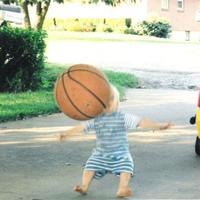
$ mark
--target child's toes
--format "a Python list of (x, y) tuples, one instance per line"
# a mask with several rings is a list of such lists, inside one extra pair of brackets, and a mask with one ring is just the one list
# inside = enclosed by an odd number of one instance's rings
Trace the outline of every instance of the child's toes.
[(124, 198), (133, 196), (133, 193), (131, 189), (130, 188), (126, 188), (126, 189), (119, 190), (117, 193), (117, 197), (120, 198)]
[(78, 185), (74, 187), (74, 191), (77, 192), (81, 193), (79, 194), (85, 195), (87, 191), (82, 188), (82, 187)]

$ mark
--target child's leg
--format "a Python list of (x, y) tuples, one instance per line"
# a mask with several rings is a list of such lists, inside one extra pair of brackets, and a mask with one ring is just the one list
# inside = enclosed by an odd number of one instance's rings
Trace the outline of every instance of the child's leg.
[(82, 194), (86, 194), (88, 190), (90, 184), (94, 176), (95, 172), (96, 171), (90, 171), (84, 170), (82, 180), (82, 184), (80, 187), (79, 185), (75, 186), (74, 191), (78, 192)]
[(128, 197), (132, 196), (132, 191), (130, 187), (129, 188), (129, 183), (131, 176), (131, 174), (126, 172), (122, 172), (120, 175), (120, 179), (117, 195), (117, 197)]

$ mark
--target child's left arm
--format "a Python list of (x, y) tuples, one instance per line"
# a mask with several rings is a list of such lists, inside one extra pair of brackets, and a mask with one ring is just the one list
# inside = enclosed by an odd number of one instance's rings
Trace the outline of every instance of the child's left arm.
[(138, 124), (138, 127), (143, 128), (147, 128), (155, 130), (164, 130), (170, 128), (172, 125), (173, 124), (169, 122), (163, 123), (159, 123), (149, 119), (145, 119), (145, 117), (143, 120), (142, 118)]
[(159, 123), (149, 119), (143, 118), (141, 118), (137, 116), (130, 114), (125, 114), (125, 124), (126, 128), (130, 130), (130, 129), (134, 129), (138, 127), (146, 129), (158, 130), (162, 130), (170, 128), (172, 125), (173, 124), (168, 122), (166, 123)]

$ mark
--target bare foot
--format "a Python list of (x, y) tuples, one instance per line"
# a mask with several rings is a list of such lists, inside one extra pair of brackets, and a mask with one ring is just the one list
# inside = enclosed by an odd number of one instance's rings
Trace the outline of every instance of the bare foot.
[(133, 193), (131, 189), (132, 188), (126, 187), (128, 188), (119, 189), (117, 193), (117, 197), (119, 198), (123, 198), (130, 197), (134, 194)]
[(87, 190), (84, 186), (80, 186), (78, 185), (74, 187), (74, 191), (77, 192), (78, 192), (83, 195), (87, 194)]

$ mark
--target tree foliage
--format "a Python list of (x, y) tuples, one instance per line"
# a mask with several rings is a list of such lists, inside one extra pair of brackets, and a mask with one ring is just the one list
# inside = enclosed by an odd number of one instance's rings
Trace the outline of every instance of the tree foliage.
[[(64, 3), (66, 0), (4, 0), (0, 0), (0, 2), (4, 2), (2, 3), (7, 4), (15, 3), (15, 4), (20, 6), (21, 7), (24, 14), (24, 24), (26, 28), (34, 28), (38, 30), (42, 29), (45, 18), (50, 5), (52, 1), (59, 3)], [(79, 0), (86, 3), (97, 3), (100, 1), (104, 2), (108, 5), (115, 6), (120, 3), (125, 1), (127, 0)], [(33, 25), (31, 22), (29, 13), (29, 9), (28, 7), (29, 5), (33, 6), (34, 4), (36, 7), (36, 24)], [(138, 1), (136, 0), (129, 0), (130, 3), (130, 1), (135, 3)], [(67, 0), (68, 1), (70, 1), (71, 0)]]
[[(126, 1), (127, 0), (89, 0), (89, 3), (97, 3), (101, 1), (108, 5), (115, 6), (118, 4), (119, 4)], [(135, 3), (138, 1), (136, 0), (129, 0), (129, 2)]]
[[(38, 30), (42, 29), (45, 18), (49, 7), (52, 0), (0, 0), (1, 1), (5, 4), (9, 4), (13, 3), (20, 6), (21, 7), (24, 14), (24, 24), (26, 28), (34, 28)], [(30, 5), (32, 6), (35, 5), (36, 7), (36, 24), (31, 24), (30, 16), (29, 14), (29, 10), (28, 6)], [(65, 2), (62, 0), (53, 0), (56, 2), (61, 3)]]

